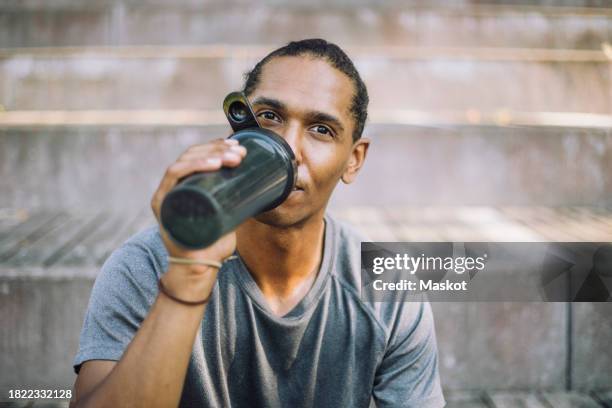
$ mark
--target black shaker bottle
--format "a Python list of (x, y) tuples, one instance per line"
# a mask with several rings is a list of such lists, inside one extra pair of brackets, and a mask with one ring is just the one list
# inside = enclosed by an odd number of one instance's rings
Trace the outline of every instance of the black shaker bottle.
[(294, 189), (297, 172), (294, 153), (282, 137), (271, 131), (260, 127), (244, 94), (235, 92), (228, 95), (224, 101), (224, 111), (235, 133), (229, 136), (247, 149), (247, 154), (238, 167), (232, 168), (222, 168), (218, 171), (193, 174), (180, 181), (166, 196), (162, 204), (160, 217), (162, 225), (174, 242), (185, 248), (196, 249), (207, 247), (247, 219), (262, 212), (270, 210), (281, 204)]

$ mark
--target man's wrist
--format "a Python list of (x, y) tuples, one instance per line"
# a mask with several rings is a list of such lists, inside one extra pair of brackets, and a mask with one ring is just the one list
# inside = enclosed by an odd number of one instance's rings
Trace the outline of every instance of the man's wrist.
[(209, 296), (214, 286), (218, 269), (214, 267), (205, 265), (190, 265), (170, 264), (168, 270), (161, 278), (165, 289), (177, 297), (186, 301), (198, 301)]

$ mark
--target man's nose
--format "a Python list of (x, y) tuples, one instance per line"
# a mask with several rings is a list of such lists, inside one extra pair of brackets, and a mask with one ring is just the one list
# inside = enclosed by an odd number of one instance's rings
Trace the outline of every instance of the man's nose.
[(281, 135), (291, 148), (292, 149), (298, 164), (302, 162), (302, 153), (303, 133), (300, 125), (296, 123), (292, 123), (287, 125), (283, 130), (283, 134)]

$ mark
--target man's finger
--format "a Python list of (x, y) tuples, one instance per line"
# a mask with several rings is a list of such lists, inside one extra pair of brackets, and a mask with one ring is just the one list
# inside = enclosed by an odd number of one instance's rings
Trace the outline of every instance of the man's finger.
[(232, 146), (238, 145), (240, 143), (234, 139), (217, 139), (207, 143), (190, 146), (185, 152), (206, 151), (210, 149), (223, 148), (223, 147)]
[(178, 160), (181, 161), (189, 161), (194, 160), (205, 159), (213, 155), (221, 158), (223, 154), (227, 152), (233, 153), (238, 155), (242, 158), (246, 157), (247, 151), (244, 146), (236, 145), (229, 146), (229, 145), (222, 146), (214, 147), (209, 149), (205, 149), (194, 151), (187, 151), (180, 156)]

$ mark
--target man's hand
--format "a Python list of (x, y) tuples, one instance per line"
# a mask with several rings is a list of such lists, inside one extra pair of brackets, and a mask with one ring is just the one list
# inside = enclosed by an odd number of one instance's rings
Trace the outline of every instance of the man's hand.
[[(223, 167), (237, 167), (246, 155), (246, 149), (233, 139), (219, 139), (205, 144), (193, 146), (188, 149), (167, 169), (151, 201), (152, 209), (160, 226), (160, 230), (164, 243), (169, 255), (174, 257), (221, 261), (232, 254), (236, 245), (235, 233), (232, 232), (222, 237), (209, 247), (199, 250), (193, 250), (182, 248), (171, 240), (161, 224), (160, 219), (161, 205), (166, 195), (180, 180), (189, 175), (198, 172), (216, 171)], [(173, 265), (164, 277), (164, 283), (173, 293), (185, 300), (197, 300), (207, 297), (214, 287), (217, 271), (209, 267), (198, 265)]]

